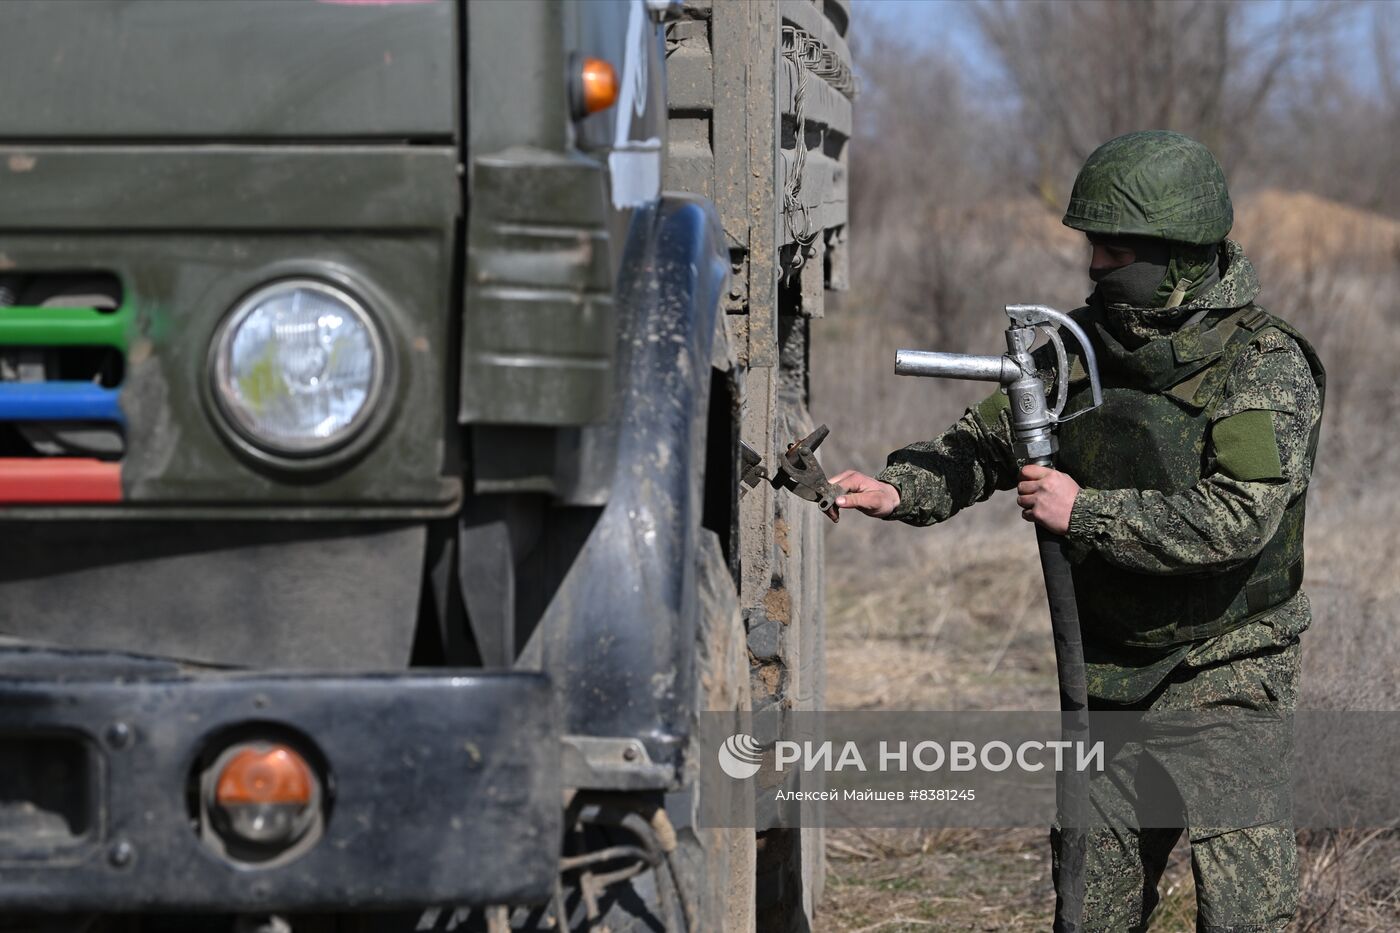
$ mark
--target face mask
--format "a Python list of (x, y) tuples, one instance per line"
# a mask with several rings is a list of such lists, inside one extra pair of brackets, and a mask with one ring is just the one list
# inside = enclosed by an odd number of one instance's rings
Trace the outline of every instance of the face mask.
[(1096, 295), (1104, 306), (1125, 305), (1137, 308), (1153, 307), (1156, 295), (1167, 274), (1167, 260), (1165, 256), (1158, 261), (1155, 257), (1145, 258), (1140, 255), (1136, 261), (1116, 269), (1091, 271), (1090, 275), (1096, 286)]
[(1204, 248), (1145, 238), (1134, 242), (1135, 262), (1116, 269), (1089, 273), (1096, 286), (1092, 300), (1101, 303), (1109, 330), (1127, 343), (1135, 345), (1171, 331), (1191, 315), (1187, 311), (1177, 312), (1176, 307), (1201, 294), (1218, 280), (1217, 248), (1213, 246)]

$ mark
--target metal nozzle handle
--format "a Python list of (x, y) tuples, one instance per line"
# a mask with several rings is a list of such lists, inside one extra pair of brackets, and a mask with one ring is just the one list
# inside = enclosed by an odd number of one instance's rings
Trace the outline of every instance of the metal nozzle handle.
[(1052, 322), (1067, 330), (1074, 336), (1080, 347), (1090, 384), (1094, 409), (1102, 405), (1102, 392), (1095, 352), (1085, 332), (1069, 315), (1044, 305), (1022, 304), (1005, 306), (1005, 310), (1013, 323), (1024, 326), (1032, 326)]

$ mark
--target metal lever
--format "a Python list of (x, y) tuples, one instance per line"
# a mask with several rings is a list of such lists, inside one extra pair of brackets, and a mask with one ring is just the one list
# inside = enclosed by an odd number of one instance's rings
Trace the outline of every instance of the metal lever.
[(829, 482), (815, 455), (815, 451), (829, 434), (829, 428), (824, 424), (819, 426), (809, 435), (788, 445), (786, 453), (779, 459), (775, 474), (770, 478), (759, 453), (747, 444), (741, 442), (741, 496), (765, 479), (775, 488), (788, 490), (799, 497), (816, 503), (820, 509), (835, 518), (834, 505), (836, 498), (845, 492), (844, 488)]
[(786, 488), (801, 498), (815, 502), (822, 511), (828, 512), (833, 508), (836, 498), (844, 493), (844, 489), (829, 482), (814, 453), (830, 432), (823, 423), (809, 435), (789, 445), (787, 452), (780, 460), (772, 484), (777, 488)]

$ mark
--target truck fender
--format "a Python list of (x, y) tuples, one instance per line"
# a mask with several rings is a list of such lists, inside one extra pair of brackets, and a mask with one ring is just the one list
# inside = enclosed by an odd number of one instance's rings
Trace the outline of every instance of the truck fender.
[[(621, 263), (618, 293), (620, 327), (615, 411), (617, 454), (609, 500), (521, 658), (538, 664), (553, 677), (565, 736), (579, 737), (573, 748), (586, 750), (593, 786), (665, 786), (673, 782), (689, 729), (695, 694), (693, 654), (698, 608), (696, 581), (697, 549), (702, 514), (707, 412), (714, 333), (728, 274), (728, 255), (718, 216), (708, 199), (667, 193), (634, 216)], [(616, 762), (593, 760), (610, 749), (616, 750)]]

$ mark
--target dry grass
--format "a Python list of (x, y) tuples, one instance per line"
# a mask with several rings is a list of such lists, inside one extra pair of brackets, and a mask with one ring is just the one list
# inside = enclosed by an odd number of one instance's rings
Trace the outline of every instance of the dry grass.
[[(1238, 232), (1265, 281), (1264, 303), (1313, 337), (1330, 371), (1324, 446), (1310, 499), (1307, 581), (1316, 620), (1304, 643), (1304, 708), (1400, 709), (1400, 571), (1400, 505), (1375, 467), (1396, 462), (1389, 441), (1400, 426), (1400, 396), (1393, 379), (1400, 361), (1400, 313), (1392, 297), (1400, 288), (1400, 224), (1304, 195), (1265, 192), (1242, 201)], [(832, 709), (1054, 709), (1054, 670), (1032, 535), (1007, 496), (999, 496), (937, 529), (914, 529), (849, 518), (829, 532), (828, 705)], [(1030, 200), (995, 203), (855, 239), (876, 256), (858, 268), (852, 297), (822, 325), (814, 350), (814, 413), (833, 428), (822, 455), (827, 467), (878, 470), (888, 449), (935, 434), (982, 394), (974, 385), (896, 379), (889, 370), (896, 346), (919, 346), (995, 353), (1003, 303), (1033, 299), (1073, 308), (1085, 292), (1080, 243)], [(867, 830), (830, 833), (831, 875), (818, 926), (823, 932), (1048, 929), (1051, 898), (1047, 845), (1041, 830)], [(1348, 831), (1302, 833), (1303, 905), (1295, 930), (1400, 930), (1400, 840), (1395, 834)], [(1194, 897), (1187, 849), (1180, 848), (1168, 872), (1154, 929), (1170, 933), (1194, 929)]]
[(1333, 264), (1345, 262), (1375, 273), (1393, 269), (1400, 256), (1400, 221), (1301, 191), (1282, 191), (1270, 189), (1241, 198), (1232, 236), (1250, 244), (1252, 249), (1296, 268), (1305, 268), (1318, 263)]

